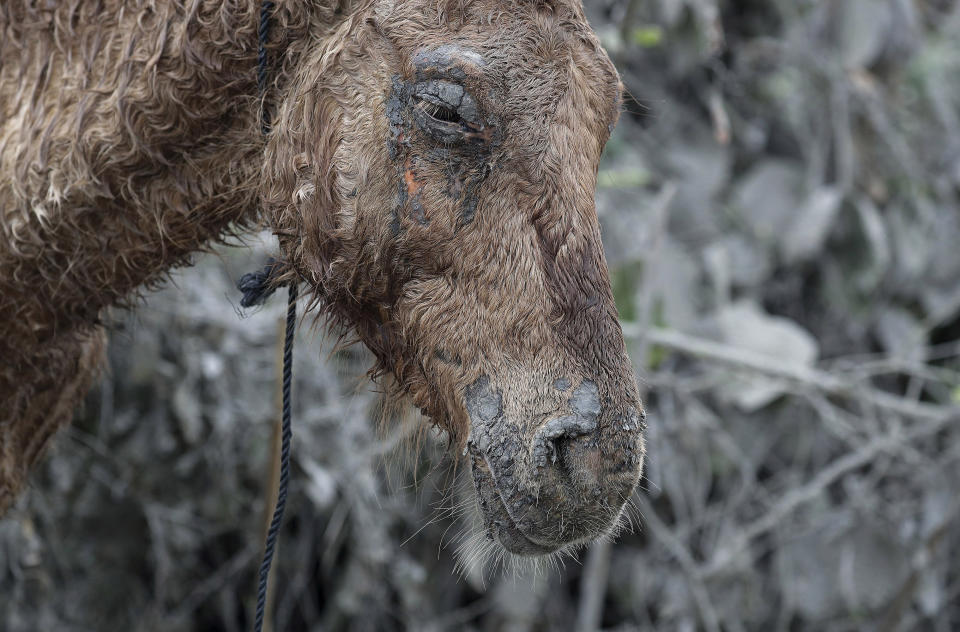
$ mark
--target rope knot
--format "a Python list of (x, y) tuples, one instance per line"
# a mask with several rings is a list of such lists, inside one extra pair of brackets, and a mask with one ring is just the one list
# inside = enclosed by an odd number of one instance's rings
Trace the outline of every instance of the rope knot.
[(263, 268), (254, 272), (244, 274), (239, 280), (236, 287), (243, 295), (240, 304), (243, 308), (263, 305), (278, 288), (274, 280), (281, 270), (280, 262), (271, 257)]

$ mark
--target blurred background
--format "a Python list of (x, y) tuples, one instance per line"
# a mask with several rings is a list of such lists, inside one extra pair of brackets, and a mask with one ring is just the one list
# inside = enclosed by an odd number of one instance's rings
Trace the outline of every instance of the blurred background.
[[(648, 466), (630, 512), (632, 529), (540, 575), (456, 570), (455, 552), (464, 529), (453, 510), (469, 498), (442, 437), (430, 432), (414, 449), (421, 420), (410, 411), (378, 432), (379, 396), (364, 374), (371, 360), (359, 346), (337, 351), (308, 320), (300, 330), (295, 356), (294, 478), (279, 550), (271, 609), (277, 630), (934, 630), (960, 630), (960, 10), (954, 0), (587, 0), (589, 17), (623, 76), (631, 97), (601, 166), (597, 199), (616, 298), (649, 409)], [(262, 264), (273, 243), (262, 235), (247, 249), (226, 248), (201, 259), (131, 313), (115, 313), (108, 372), (32, 479), (31, 490), (0, 525), (0, 629), (10, 632), (92, 630), (248, 630), (272, 476), (282, 299), (240, 318), (234, 279)]]

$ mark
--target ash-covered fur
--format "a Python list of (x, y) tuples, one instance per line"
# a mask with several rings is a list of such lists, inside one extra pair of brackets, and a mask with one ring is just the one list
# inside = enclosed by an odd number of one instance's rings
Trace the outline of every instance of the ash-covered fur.
[[(258, 222), (258, 180), (264, 144), (258, 129), (255, 75), (257, 8), (256, 0), (139, 3), (116, 0), (68, 2), (11, 0), (0, 3), (0, 359), (0, 512), (10, 504), (48, 437), (66, 422), (97, 369), (93, 340), (103, 337), (98, 321), (107, 306), (123, 304), (140, 288), (158, 284), (172, 267), (186, 263), (191, 254)], [(287, 7), (277, 13), (273, 50), (294, 54), (305, 46), (308, 33), (327, 33), (335, 11), (307, 5)]]
[(560, 550), (609, 532), (640, 475), (643, 460), (642, 409), (614, 307), (593, 198), (599, 156), (619, 113), (621, 82), (574, 0), (372, 0), (278, 3), (271, 38), (272, 79), (265, 105), (273, 114), (273, 129), (265, 141), (260, 132), (255, 66), (258, 1), (137, 3), (115, 0), (39, 3), (11, 0), (0, 5), (0, 353), (0, 512), (9, 505), (48, 437), (64, 422), (96, 370), (103, 310), (158, 282), (193, 253), (262, 222), (280, 236), (284, 271), (280, 280), (306, 283), (317, 311), (370, 348), (378, 359), (374, 375), (386, 375), (449, 435), (455, 450), (469, 454), (488, 538), (528, 556)]

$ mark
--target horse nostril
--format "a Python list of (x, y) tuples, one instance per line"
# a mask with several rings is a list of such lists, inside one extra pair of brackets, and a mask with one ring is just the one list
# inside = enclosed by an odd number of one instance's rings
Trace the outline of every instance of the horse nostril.
[(559, 463), (563, 468), (563, 448), (568, 442), (579, 437), (592, 434), (597, 428), (597, 420), (595, 416), (570, 415), (551, 420), (542, 427), (534, 438), (533, 452), (534, 460), (538, 467), (543, 467)]
[(547, 445), (550, 465), (558, 468), (566, 472), (571, 465), (567, 451), (570, 443), (577, 437), (564, 435), (547, 441)]

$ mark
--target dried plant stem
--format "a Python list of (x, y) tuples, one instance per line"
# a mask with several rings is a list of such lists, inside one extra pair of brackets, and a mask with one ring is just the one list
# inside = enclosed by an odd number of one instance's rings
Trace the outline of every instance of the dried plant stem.
[(578, 632), (591, 632), (600, 629), (603, 613), (603, 602), (607, 590), (610, 560), (611, 544), (609, 540), (604, 539), (596, 542), (590, 547), (581, 581), (580, 602), (576, 628)]
[(847, 380), (817, 369), (795, 364), (778, 363), (775, 358), (671, 330), (662, 328), (642, 329), (634, 323), (623, 323), (624, 334), (627, 338), (644, 339), (649, 343), (707, 360), (721, 363), (814, 388), (830, 395), (852, 398), (872, 407), (916, 419), (939, 421), (960, 417), (960, 407), (937, 405), (914, 401), (885, 392), (872, 387)]

